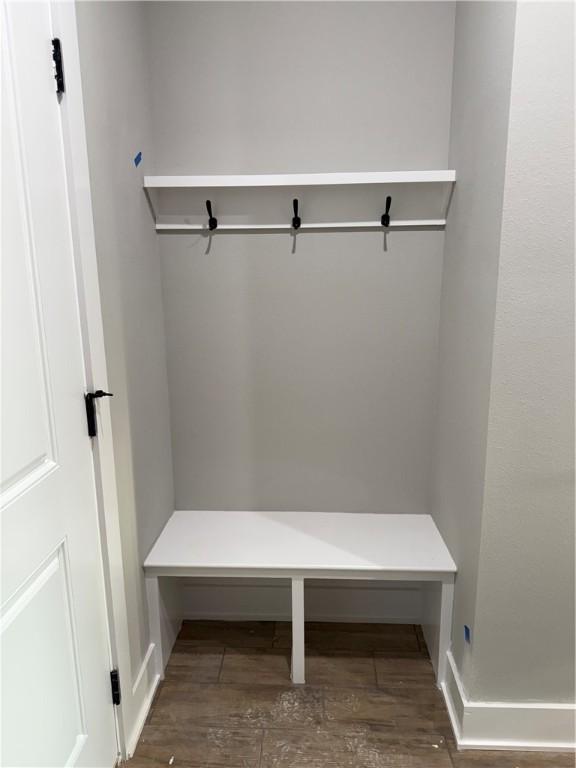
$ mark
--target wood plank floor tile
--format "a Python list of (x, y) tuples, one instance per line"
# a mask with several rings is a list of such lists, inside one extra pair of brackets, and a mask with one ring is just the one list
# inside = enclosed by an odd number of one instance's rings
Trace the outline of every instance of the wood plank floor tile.
[[(305, 637), (306, 647), (312, 650), (348, 650), (379, 651), (400, 650), (418, 652), (420, 648), (414, 625), (387, 624), (306, 622), (305, 629)], [(277, 622), (274, 643), (275, 647), (291, 648), (291, 632), (289, 623)]]
[(429, 652), (424, 635), (421, 625), (416, 625), (415, 628), (416, 633), (421, 652), (429, 658)]
[(440, 692), (436, 689), (391, 687), (377, 689), (325, 688), (325, 714), (327, 721), (332, 722), (394, 725), (412, 732), (417, 731), (438, 733), (449, 737), (452, 733), (449, 718)]
[(465, 750), (459, 751), (451, 746), (450, 751), (454, 768), (576, 768), (576, 759), (573, 753), (514, 752), (510, 751), (487, 751)]
[(386, 687), (391, 685), (408, 686), (422, 686), (426, 687), (435, 686), (435, 673), (430, 659), (419, 654), (396, 654), (392, 653), (386, 654), (375, 653), (374, 657), (377, 680), (378, 685)]
[[(339, 622), (305, 621), (305, 630), (332, 636), (334, 633), (343, 632), (348, 636), (361, 635), (395, 636), (412, 637), (417, 636), (417, 629), (416, 625), (408, 624), (386, 624), (359, 622)], [(280, 636), (291, 635), (291, 623), (287, 622), (277, 621), (275, 629), (275, 635)]]
[(188, 679), (192, 682), (202, 683), (207, 682), (217, 682), (221, 668), (224, 651), (224, 647), (199, 647), (192, 643), (177, 642), (168, 662), (165, 672), (166, 680), (179, 679)]
[[(164, 761), (160, 761), (145, 757), (138, 757), (134, 756), (136, 757), (131, 758), (129, 762), (130, 768), (167, 768), (167, 763)], [(188, 768), (186, 765), (184, 768)]]
[(306, 627), (315, 631), (323, 632), (329, 635), (341, 631), (359, 634), (373, 633), (381, 635), (415, 635), (417, 630), (417, 626), (412, 624), (390, 623), (354, 622), (335, 622), (313, 621), (306, 621)]
[(178, 637), (178, 641), (183, 641), (200, 646), (258, 647), (272, 647), (275, 626), (275, 622), (253, 621), (232, 622), (216, 621), (184, 621)]
[(376, 678), (373, 654), (369, 652), (354, 651), (328, 652), (314, 651), (306, 656), (306, 683), (315, 686), (374, 687), (376, 683)]
[(449, 754), (442, 736), (418, 734), (404, 737), (393, 730), (363, 727), (336, 730), (328, 728), (319, 728), (296, 731), (271, 729), (265, 731), (262, 753), (261, 768), (452, 768)]
[(220, 683), (243, 683), (263, 685), (291, 685), (289, 653), (281, 649), (275, 649), (227, 648), (224, 656), (220, 678)]
[(373, 632), (360, 633), (356, 632), (351, 633), (344, 631), (336, 632), (331, 636), (324, 632), (318, 632), (314, 630), (309, 630), (306, 636), (306, 646), (311, 649), (322, 650), (361, 650), (365, 651), (402, 650), (418, 650), (417, 637), (413, 634), (396, 634), (384, 635)]
[(184, 766), (196, 768), (258, 768), (263, 734), (262, 730), (245, 728), (234, 730), (221, 727), (206, 727), (188, 723), (185, 728), (158, 727), (153, 725), (145, 725), (136, 753), (136, 759), (150, 759), (166, 767), (172, 757), (174, 768)]
[(338, 624), (308, 622), (306, 626), (307, 654), (307, 686), (292, 686), (289, 682), (289, 653), (292, 630), (288, 622), (232, 622), (195, 621), (185, 622), (152, 706), (135, 758), (129, 768), (165, 768), (173, 755), (176, 768), (404, 768), (576, 768), (574, 755), (567, 753), (457, 751), (442, 696), (435, 685), (434, 675), (421, 630), (411, 625)]
[(242, 685), (216, 684), (196, 685), (166, 681), (159, 692), (150, 721), (152, 725), (170, 725), (183, 727), (190, 723), (236, 728), (244, 726), (253, 728), (274, 725), (286, 727), (307, 727), (320, 724), (323, 712), (321, 690), (305, 686)]

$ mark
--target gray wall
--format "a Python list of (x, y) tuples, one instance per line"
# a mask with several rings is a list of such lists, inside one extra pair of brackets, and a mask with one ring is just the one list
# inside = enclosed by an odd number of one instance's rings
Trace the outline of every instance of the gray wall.
[[(143, 584), (142, 561), (173, 509), (173, 491), (169, 410), (160, 270), (156, 235), (142, 189), (142, 172), (148, 167), (153, 149), (147, 89), (143, 87), (147, 79), (148, 58), (142, 4), (132, 2), (77, 3), (78, 26), (92, 197), (109, 381), (114, 396), (110, 403), (112, 418), (130, 642), (131, 673), (122, 670), (124, 687), (131, 688), (142, 664), (150, 642)], [(132, 161), (138, 150), (143, 152), (144, 162), (137, 170)]]
[(372, 511), (407, 513), (426, 512), (442, 251), (442, 233), (404, 233), (389, 237), (389, 251), (384, 254), (379, 234), (306, 235), (299, 240), (296, 254), (291, 253), (290, 238), (281, 236), (216, 237), (207, 256), (203, 238), (173, 235), (161, 240), (169, 368), (176, 498), (177, 508)]
[(449, 165), (458, 171), (446, 233), (442, 285), (438, 401), (432, 477), (432, 512), (458, 566), (458, 577), (455, 592), (453, 651), (458, 667), (466, 673), (467, 647), (464, 643), (464, 625), (473, 626), (482, 516), (493, 336), (497, 286), (514, 41), (515, 3), (462, 2), (457, 5)]
[(148, 49), (153, 59), (154, 130), (158, 173), (253, 173), (424, 169), (445, 168), (448, 146), (454, 3), (356, 2), (327, 3), (262, 2), (148, 2), (150, 36)]
[(476, 634), (468, 686), (474, 698), (498, 700), (533, 700), (574, 703), (574, 545), (574, 6), (565, 3), (529, 4), (518, 5), (495, 327), (484, 508), (477, 593)]
[[(427, 512), (443, 233), (390, 233), (386, 252), (379, 233), (300, 235), (295, 254), (289, 236), (246, 236), (215, 237), (208, 254), (204, 238), (180, 235), (160, 239), (167, 331), (176, 499), (178, 508), (252, 508), (408, 512)], [(357, 3), (152, 3), (147, 6), (154, 59), (152, 87), (157, 172), (172, 173), (444, 168), (447, 164), (454, 11), (453, 4)]]
[[(437, 430), (433, 477), (433, 514), (458, 564), (452, 650), (469, 699), (480, 701), (515, 701), (574, 702), (574, 260), (573, 129), (574, 119), (572, 6), (558, 3), (460, 3), (457, 10), (450, 156), (459, 176), (447, 228), (442, 295)], [(463, 624), (472, 628), (472, 644), (464, 644)]]

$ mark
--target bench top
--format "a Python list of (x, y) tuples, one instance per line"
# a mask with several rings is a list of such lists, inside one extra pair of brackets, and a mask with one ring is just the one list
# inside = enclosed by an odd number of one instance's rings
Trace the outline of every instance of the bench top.
[(431, 516), (364, 513), (308, 512), (202, 511), (175, 511), (168, 521), (144, 562), (145, 571), (152, 575), (240, 575), (329, 577), (440, 579), (454, 574), (456, 566)]

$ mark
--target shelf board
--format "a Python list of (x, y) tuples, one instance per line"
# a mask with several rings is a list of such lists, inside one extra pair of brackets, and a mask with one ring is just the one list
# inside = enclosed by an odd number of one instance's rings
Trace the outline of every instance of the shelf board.
[(269, 576), (306, 574), (313, 578), (325, 573), (350, 578), (368, 577), (425, 580), (435, 580), (456, 573), (456, 566), (431, 516), (424, 514), (393, 514), (332, 512), (220, 511), (181, 510), (173, 513), (144, 561), (144, 569), (148, 575), (222, 575)]
[(292, 232), (293, 199), (298, 199), (302, 225), (299, 231), (319, 232), (326, 231), (362, 231), (382, 230), (381, 219), (388, 195), (392, 198), (390, 230), (435, 230), (444, 228), (456, 176), (455, 170), (426, 170), (420, 171), (237, 175), (144, 176), (144, 191), (148, 198), (158, 232), (206, 232), (208, 222), (205, 201), (210, 200), (218, 224), (217, 233), (266, 232)]
[(144, 185), (146, 189), (185, 189), (283, 187), (374, 185), (437, 183), (451, 184), (456, 180), (455, 170), (427, 170), (424, 171), (361, 172), (319, 173), (240, 175), (202, 175), (144, 176)]

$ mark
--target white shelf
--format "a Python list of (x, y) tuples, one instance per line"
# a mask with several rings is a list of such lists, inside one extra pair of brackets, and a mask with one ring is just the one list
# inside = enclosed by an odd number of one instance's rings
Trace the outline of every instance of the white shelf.
[[(150, 176), (144, 177), (144, 188), (150, 203), (158, 232), (196, 232), (204, 234), (245, 233), (292, 233), (292, 200), (297, 197), (302, 224), (297, 232), (346, 231), (383, 231), (380, 218), (384, 212), (387, 195), (392, 197), (390, 230), (435, 230), (444, 228), (456, 175), (454, 170), (384, 172), (239, 175)], [(218, 220), (217, 230), (208, 231), (206, 199), (211, 201), (214, 215)]]
[(448, 184), (455, 182), (456, 175), (454, 170), (431, 170), (427, 171), (359, 172), (324, 173), (285, 174), (235, 175), (148, 176), (144, 176), (144, 188), (149, 189), (183, 189), (234, 188), (330, 186), (409, 184), (433, 183)]

